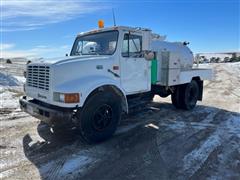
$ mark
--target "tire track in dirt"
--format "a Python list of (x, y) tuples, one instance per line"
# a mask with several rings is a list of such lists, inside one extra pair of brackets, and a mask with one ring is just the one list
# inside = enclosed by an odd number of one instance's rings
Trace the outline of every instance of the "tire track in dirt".
[[(215, 163), (212, 160), (211, 156), (217, 152), (218, 152), (218, 148), (222, 147), (230, 140), (233, 135), (238, 136), (239, 132), (240, 131), (236, 132), (235, 129), (235, 124), (239, 123), (239, 124), (236, 128), (240, 128), (240, 122), (239, 115), (236, 116), (225, 114), (226, 118), (225, 121), (221, 121), (217, 120), (218, 124), (219, 123), (217, 127), (213, 133), (209, 136), (208, 136), (206, 140), (202, 141), (200, 141), (200, 145), (199, 147), (192, 150), (191, 152), (184, 156), (183, 163), (183, 167), (184, 177), (191, 177), (198, 173), (200, 171), (206, 166), (203, 166), (209, 162), (207, 161), (211, 161), (211, 163)], [(232, 123), (229, 126), (229, 122), (233, 119), (230, 118), (234, 118), (234, 127)], [(221, 117), (217, 116), (213, 119), (217, 118), (216, 119)], [(232, 132), (232, 128), (234, 128), (233, 130)]]
[[(182, 174), (182, 177), (190, 177), (201, 168), (198, 164), (193, 162), (198, 162), (200, 161), (202, 165), (208, 158), (215, 149), (220, 145), (215, 137), (209, 139), (216, 130), (217, 129), (221, 129), (221, 131), (227, 130), (224, 126), (220, 128), (218, 127), (222, 122), (223, 115), (229, 114), (222, 110), (214, 108), (202, 109), (204, 110), (195, 111), (195, 113), (191, 113), (183, 114), (174, 121), (164, 121), (159, 124), (159, 126), (165, 126), (167, 129), (164, 131), (169, 132), (169, 128), (174, 131), (177, 135), (170, 139), (166, 139), (164, 142), (161, 138), (161, 134), (157, 136), (158, 147), (162, 157), (165, 157), (165, 161), (171, 166), (171, 169), (179, 169), (177, 173), (171, 172), (172, 176), (176, 178), (178, 175)], [(199, 119), (195, 122), (191, 120), (189, 121), (185, 119), (186, 117), (191, 119), (191, 115), (195, 116), (199, 113), (203, 113), (205, 115), (200, 122)], [(202, 142), (211, 143), (213, 148), (210, 148), (206, 145), (202, 145)], [(185, 165), (185, 169), (181, 169), (183, 164), (191, 164), (189, 166)], [(193, 152), (196, 149), (201, 148), (205, 150)], [(200, 160), (194, 159), (196, 153)], [(197, 153), (204, 154), (201, 156)], [(168, 151), (172, 149), (175, 151)], [(193, 155), (187, 155), (191, 153)], [(183, 162), (181, 161), (183, 158)]]

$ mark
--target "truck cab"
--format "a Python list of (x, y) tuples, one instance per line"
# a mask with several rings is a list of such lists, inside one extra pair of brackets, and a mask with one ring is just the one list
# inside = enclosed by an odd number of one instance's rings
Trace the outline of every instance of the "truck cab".
[(20, 99), (21, 108), (26, 112), (46, 123), (53, 128), (54, 133), (63, 132), (63, 129), (75, 127), (81, 132), (83, 139), (90, 143), (102, 141), (108, 138), (114, 133), (121, 118), (121, 113), (128, 113), (130, 103), (136, 97), (146, 97), (151, 100), (155, 94), (165, 97), (171, 94), (173, 105), (177, 108), (192, 110), (196, 104), (197, 100), (202, 100), (203, 80), (207, 79), (211, 79), (211, 70), (207, 69), (193, 69), (193, 55), (189, 48), (182, 43), (172, 43), (164, 41), (164, 37), (153, 33), (151, 30), (144, 28), (136, 28), (120, 26), (116, 26), (108, 28), (102, 28), (78, 34), (73, 44), (70, 56), (48, 60), (42, 60), (38, 62), (33, 62), (27, 65), (25, 91), (26, 95)]
[[(146, 32), (142, 31), (136, 31), (135, 29), (127, 27), (113, 27), (100, 30), (91, 31), (87, 33), (83, 33), (78, 36), (75, 41), (70, 55), (73, 56), (79, 56), (77, 55), (88, 56), (97, 55), (101, 59), (98, 59), (97, 70), (105, 72), (103, 69), (107, 70), (108, 77), (113, 80), (124, 90), (126, 94), (133, 94), (141, 92), (149, 91), (151, 87), (150, 78), (151, 62), (145, 60), (142, 53), (143, 49), (143, 38)], [(102, 65), (101, 58), (107, 57), (108, 59), (105, 65)], [(149, 47), (145, 47), (146, 49)]]

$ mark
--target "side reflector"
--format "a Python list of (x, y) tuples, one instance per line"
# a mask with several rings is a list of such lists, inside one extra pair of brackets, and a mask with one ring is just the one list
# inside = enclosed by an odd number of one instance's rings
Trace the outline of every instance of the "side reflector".
[(78, 103), (80, 101), (79, 94), (80, 93), (72, 93), (68, 94), (64, 94), (64, 99), (65, 103)]

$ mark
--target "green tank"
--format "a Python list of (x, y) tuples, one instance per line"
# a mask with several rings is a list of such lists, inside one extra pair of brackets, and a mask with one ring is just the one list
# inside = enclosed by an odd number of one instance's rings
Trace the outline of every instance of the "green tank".
[(151, 61), (151, 84), (156, 84), (157, 80), (157, 59), (155, 59)]

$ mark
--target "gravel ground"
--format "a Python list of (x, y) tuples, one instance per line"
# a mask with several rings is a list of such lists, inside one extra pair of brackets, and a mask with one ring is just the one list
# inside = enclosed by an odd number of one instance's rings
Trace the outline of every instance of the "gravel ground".
[[(86, 145), (81, 142), (75, 132), (69, 132), (63, 137), (59, 138), (53, 135), (48, 127), (40, 122), (36, 119), (20, 111), (18, 107), (9, 107), (5, 106), (0, 109), (0, 150), (1, 154), (0, 161), (0, 178), (13, 180), (20, 179), (99, 179), (108, 180), (117, 179), (138, 179), (136, 180), (146, 179), (240, 179), (240, 63), (232, 63), (227, 64), (215, 64), (211, 65), (215, 71), (215, 77), (214, 81), (205, 83), (204, 98), (193, 111), (189, 111), (177, 110), (171, 105), (170, 98), (160, 98), (155, 96), (154, 101), (144, 107), (137, 109), (127, 117), (124, 117), (114, 137), (103, 143), (95, 145)], [(15, 87), (4, 87), (6, 91), (1, 93), (8, 93), (10, 88), (18, 91), (9, 91), (16, 95), (11, 97), (12, 104), (16, 104), (21, 90)], [(11, 74), (20, 76), (20, 73), (14, 74), (14, 65), (12, 63)]]

